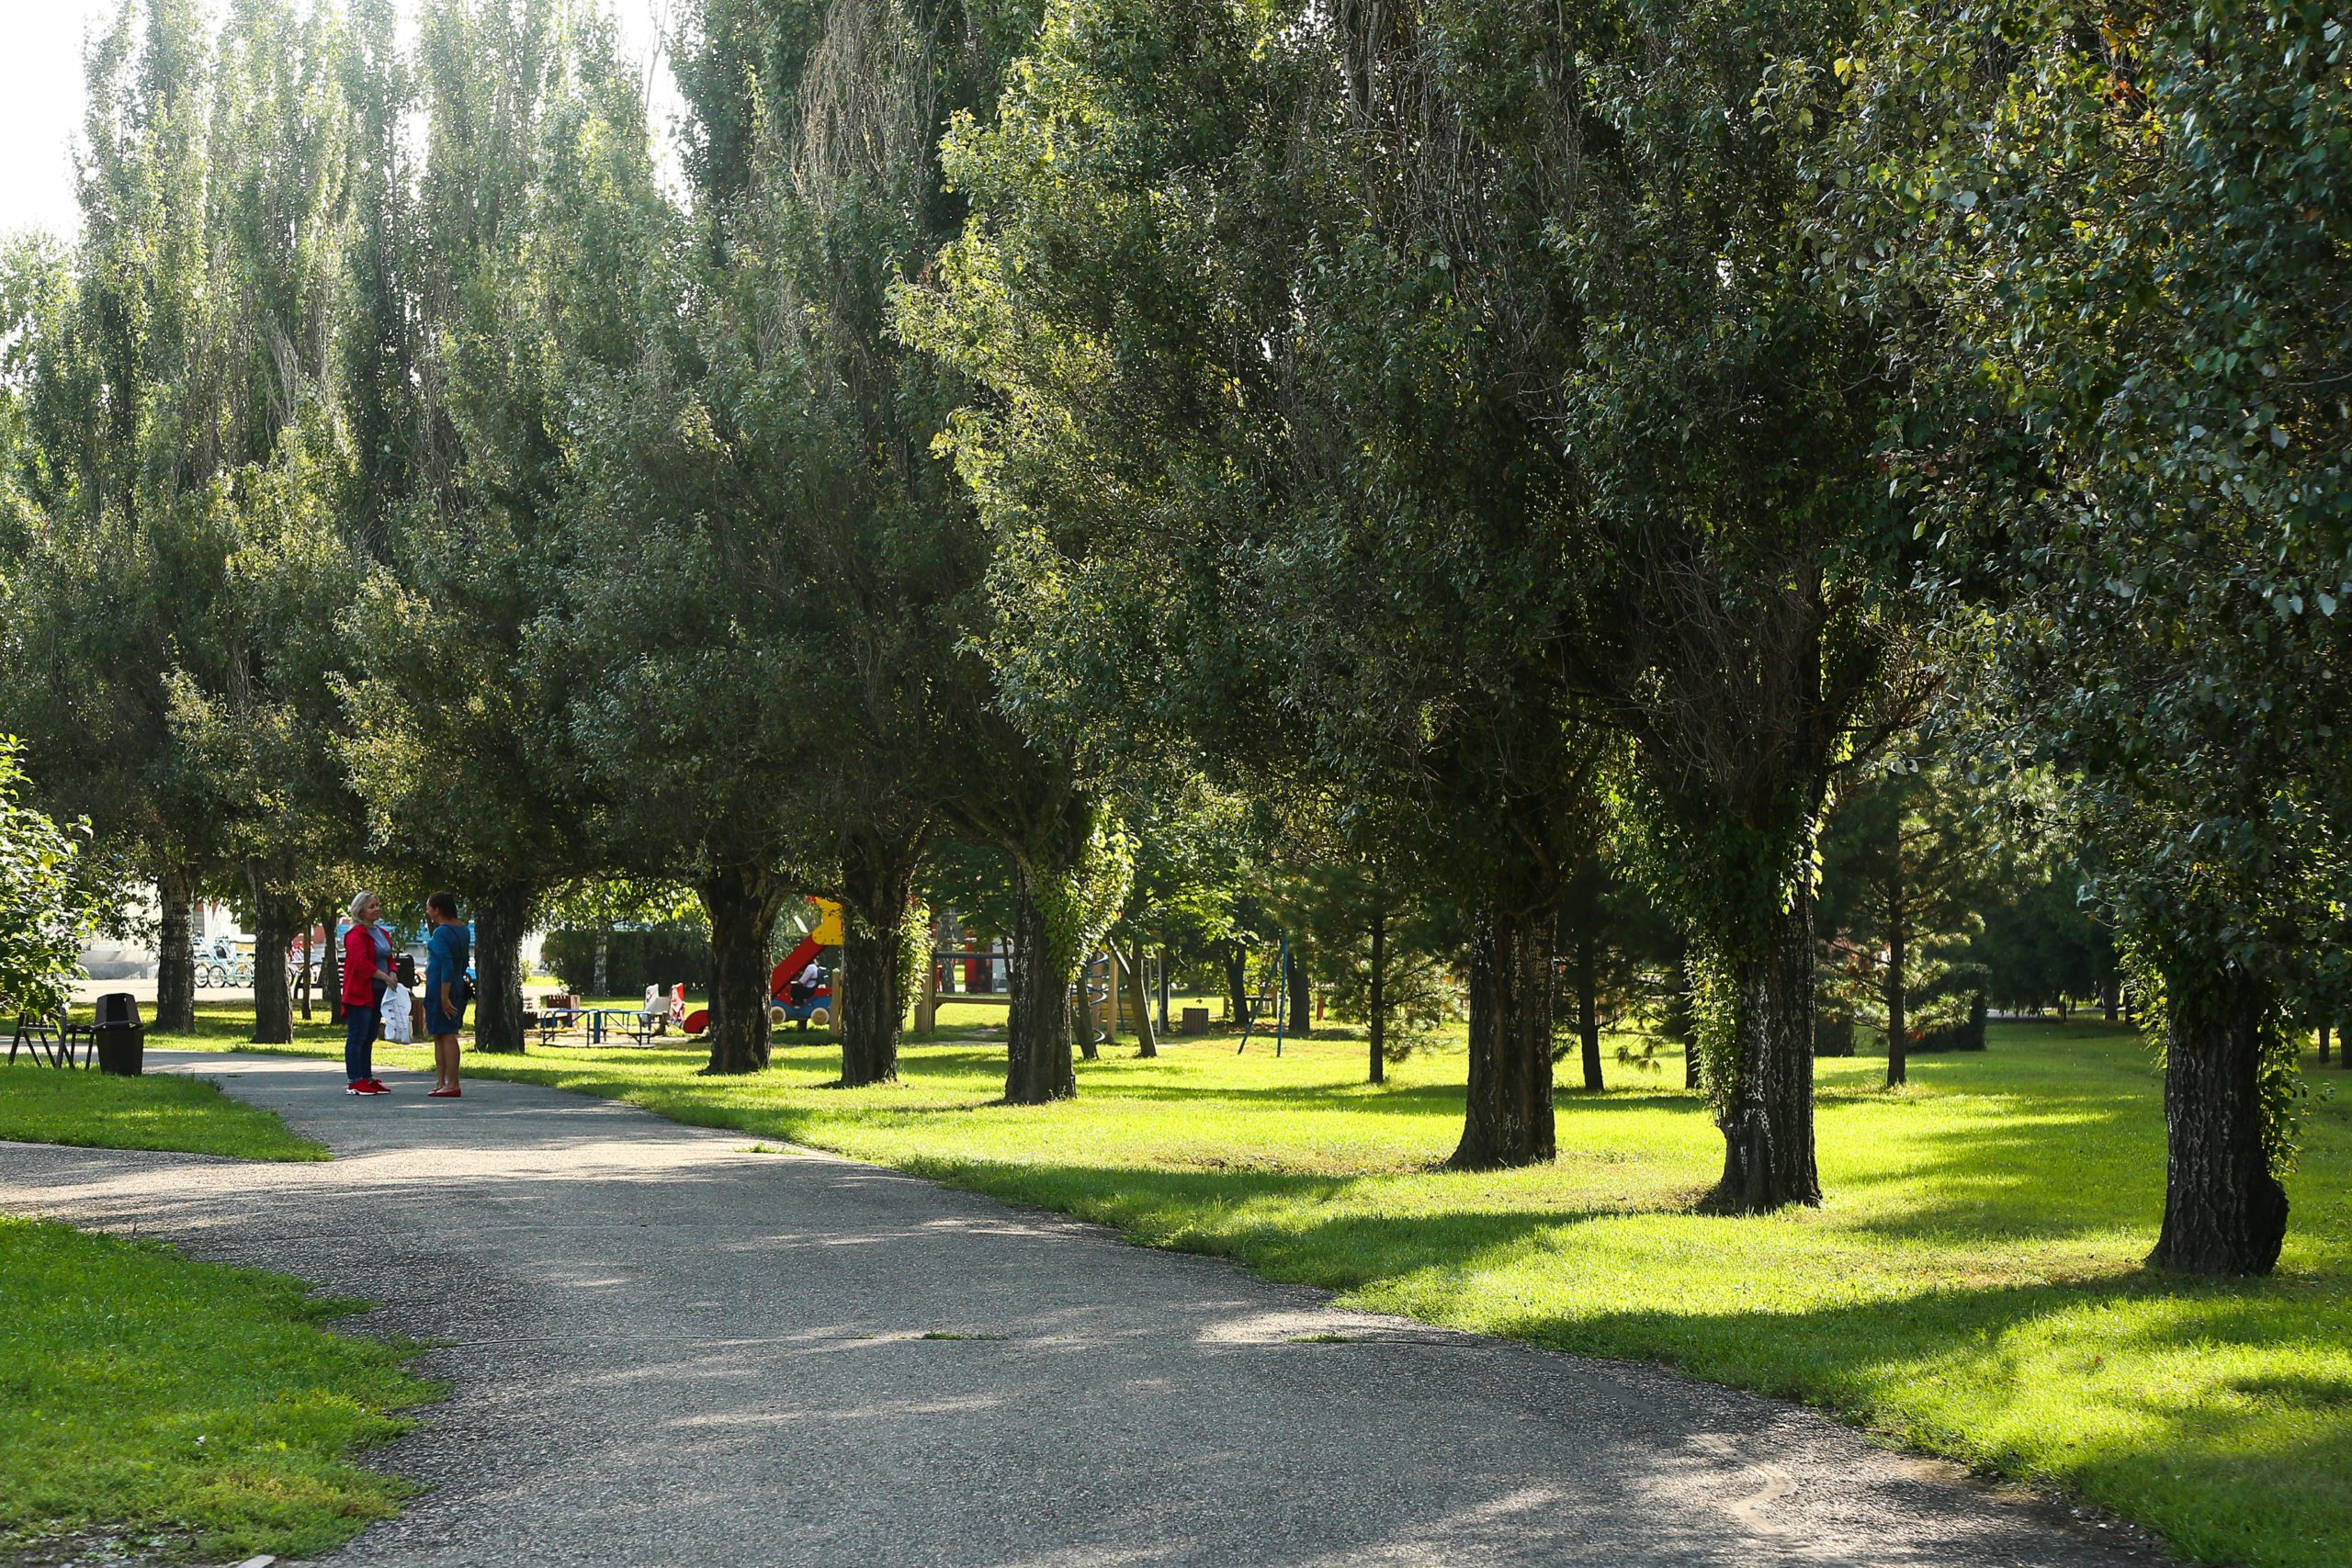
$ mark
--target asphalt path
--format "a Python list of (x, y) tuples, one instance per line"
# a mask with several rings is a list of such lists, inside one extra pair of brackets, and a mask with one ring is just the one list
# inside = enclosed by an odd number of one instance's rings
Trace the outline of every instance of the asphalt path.
[(946, 1565), (950, 1568), (1418, 1564), (2144, 1564), (2159, 1560), (2140, 1541), (2059, 1506), (1973, 1484), (1950, 1467), (1883, 1450), (1817, 1413), (1671, 1375), (1331, 1308), (1323, 1293), (1264, 1281), (1218, 1261), (1132, 1247), (1107, 1232), (820, 1153), (755, 1153), (747, 1135), (690, 1129), (624, 1106), (533, 1087), (475, 1080), (459, 1101), (427, 1100), (420, 1076), (390, 1076), (394, 1096), (351, 1099), (329, 1061), (150, 1052), (150, 1070), (196, 1071), (333, 1146), (334, 1161), (298, 1166), (0, 1143), (0, 1208), (177, 1241), (198, 1256), (271, 1268), (381, 1305), (355, 1329), (443, 1342), (423, 1363), (454, 1393), (378, 1461), (432, 1489), (334, 1559), (347, 1564)]

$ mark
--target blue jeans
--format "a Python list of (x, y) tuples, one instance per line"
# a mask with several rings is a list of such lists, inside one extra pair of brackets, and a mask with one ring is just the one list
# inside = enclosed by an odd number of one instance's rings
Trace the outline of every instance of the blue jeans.
[(380, 1022), (380, 1004), (386, 988), (380, 983), (372, 987), (375, 999), (374, 1005), (363, 1007), (346, 1003), (346, 1043), (345, 1056), (347, 1079), (356, 1082), (372, 1077), (372, 1050)]

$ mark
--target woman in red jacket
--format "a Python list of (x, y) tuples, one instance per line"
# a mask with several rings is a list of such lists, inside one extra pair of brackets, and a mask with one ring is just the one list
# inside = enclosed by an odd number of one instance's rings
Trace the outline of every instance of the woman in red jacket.
[(380, 924), (381, 904), (375, 893), (362, 891), (352, 899), (347, 908), (352, 923), (345, 937), (342, 996), (347, 1021), (346, 1056), (347, 1092), (359, 1096), (390, 1092), (372, 1073), (372, 1048), (379, 1026), (381, 1001), (392, 978), (393, 948), (390, 933)]

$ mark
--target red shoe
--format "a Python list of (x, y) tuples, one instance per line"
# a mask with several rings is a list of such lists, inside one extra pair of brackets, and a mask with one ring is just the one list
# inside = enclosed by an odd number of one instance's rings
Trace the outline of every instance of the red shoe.
[(435, 1089), (428, 1091), (428, 1098), (460, 1098), (462, 1091), (458, 1089)]
[(371, 1078), (365, 1080), (365, 1092), (379, 1095), (391, 1093), (390, 1089), (379, 1079)]
[(374, 1091), (367, 1088), (364, 1080), (354, 1080), (347, 1085), (346, 1093), (355, 1096), (362, 1096), (370, 1094)]

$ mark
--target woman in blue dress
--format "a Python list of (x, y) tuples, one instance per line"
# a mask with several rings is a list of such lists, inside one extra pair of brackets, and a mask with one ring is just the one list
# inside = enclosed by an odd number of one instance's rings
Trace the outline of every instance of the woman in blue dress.
[(458, 1039), (470, 988), (465, 976), (470, 957), (468, 927), (458, 917), (457, 900), (451, 892), (432, 893), (427, 902), (427, 914), (433, 927), (428, 942), (424, 997), (427, 1031), (433, 1038), (437, 1079), (430, 1098), (460, 1098)]

